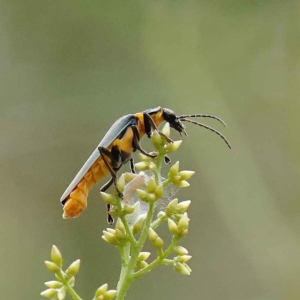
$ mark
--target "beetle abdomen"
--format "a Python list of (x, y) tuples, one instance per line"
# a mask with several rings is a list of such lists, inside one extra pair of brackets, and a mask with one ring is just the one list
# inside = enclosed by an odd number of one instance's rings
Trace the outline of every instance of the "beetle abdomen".
[(104, 177), (109, 173), (109, 171), (103, 160), (101, 155), (94, 163), (87, 172), (67, 198), (64, 202), (64, 208), (63, 218), (74, 218), (78, 216), (85, 209), (87, 205), (87, 199), (89, 191), (95, 183), (96, 183)]

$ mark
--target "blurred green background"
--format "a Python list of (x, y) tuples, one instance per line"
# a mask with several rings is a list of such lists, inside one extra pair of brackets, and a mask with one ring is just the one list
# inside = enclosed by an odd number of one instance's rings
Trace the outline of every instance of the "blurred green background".
[[(171, 157), (174, 162), (179, 159), (183, 169), (193, 169), (197, 174), (190, 180), (192, 187), (179, 191), (179, 199), (192, 199), (190, 233), (183, 242), (193, 256), (190, 264), (193, 270), (192, 276), (183, 276), (166, 267), (160, 267), (133, 284), (127, 299), (261, 300), (300, 299), (300, 232), (299, 149), (300, 44), (299, 1), (285, 1), (206, 0), (198, 1), (111, 1), (1, 0), (0, 23), (1, 146), (0, 150), (1, 208), (0, 246), (1, 268), (0, 275), (1, 297), (5, 299), (40, 299), (39, 293), (45, 288), (43, 283), (53, 278), (42, 262), (50, 256), (51, 245), (56, 244), (64, 255), (66, 265), (77, 258), (83, 260), (77, 280), (77, 291), (85, 299), (91, 299), (96, 288), (106, 281), (112, 289), (117, 283), (120, 267), (117, 251), (100, 239), (101, 233), (107, 226), (104, 205), (98, 194), (102, 182), (90, 192), (88, 207), (78, 219), (63, 221), (60, 196), (113, 122), (120, 116), (158, 106), (169, 107), (179, 114), (194, 113), (214, 114), (224, 119), (229, 127), (224, 128), (214, 120), (201, 120), (224, 133), (234, 148), (230, 151), (217, 135), (187, 123), (189, 137), (185, 138), (181, 149)], [(144, 139), (143, 146), (151, 151), (150, 143)], [(179, 139), (175, 131), (172, 139)]]

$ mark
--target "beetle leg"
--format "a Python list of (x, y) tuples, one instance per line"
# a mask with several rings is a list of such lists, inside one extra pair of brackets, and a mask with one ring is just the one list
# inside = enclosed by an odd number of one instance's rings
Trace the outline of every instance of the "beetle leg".
[(136, 172), (133, 158), (131, 158), (130, 161), (130, 165), (131, 171), (132, 173), (136, 174)]
[(103, 160), (109, 171), (112, 177), (112, 179), (119, 197), (122, 198), (123, 198), (123, 194), (122, 193), (119, 189), (117, 185), (117, 176), (115, 171), (112, 167), (110, 163), (107, 161), (106, 157), (110, 158), (113, 162), (115, 159), (107, 149), (103, 147), (98, 147), (98, 149), (101, 155)]
[(156, 158), (157, 156), (158, 155), (154, 155), (150, 154), (143, 149), (142, 148), (139, 142), (139, 134), (137, 129), (135, 125), (131, 126), (131, 128), (133, 132), (133, 139), (132, 144), (133, 142), (133, 148), (138, 150), (145, 155), (152, 158)]
[[(114, 181), (112, 177), (109, 181), (100, 188), (100, 192), (104, 192), (112, 185)], [(112, 225), (114, 222), (114, 221), (113, 217), (109, 214), (107, 214), (107, 220), (108, 224)], [(109, 204), (107, 204), (107, 210), (109, 213), (111, 205)]]
[(173, 140), (172, 140), (166, 136), (166, 135), (159, 131), (159, 130), (155, 123), (149, 114), (145, 113), (143, 114), (144, 118), (145, 130), (148, 137), (150, 138), (152, 131), (151, 129), (157, 130), (158, 133), (167, 140), (168, 143), (173, 143)]

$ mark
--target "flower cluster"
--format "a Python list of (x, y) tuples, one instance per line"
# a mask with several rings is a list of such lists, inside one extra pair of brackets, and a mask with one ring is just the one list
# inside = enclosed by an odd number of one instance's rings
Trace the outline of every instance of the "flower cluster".
[[(66, 294), (69, 293), (74, 300), (82, 300), (78, 295), (73, 288), (75, 284), (75, 276), (78, 272), (80, 267), (80, 261), (79, 259), (75, 261), (64, 271), (62, 270), (63, 262), (61, 253), (54, 244), (51, 251), (51, 261), (45, 261), (45, 264), (48, 270), (55, 274), (56, 280), (48, 281), (44, 284), (49, 288), (41, 293), (41, 295), (52, 300), (63, 300), (66, 298)], [(117, 290), (108, 290), (108, 285), (104, 284), (96, 290), (95, 296), (93, 300), (112, 300), (116, 296)]]

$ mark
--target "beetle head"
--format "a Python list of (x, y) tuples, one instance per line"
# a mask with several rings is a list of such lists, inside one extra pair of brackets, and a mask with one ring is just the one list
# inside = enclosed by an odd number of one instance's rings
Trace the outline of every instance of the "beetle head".
[(186, 131), (184, 126), (180, 120), (173, 111), (167, 108), (163, 108), (163, 116), (165, 121), (169, 123), (171, 128), (173, 128), (179, 132), (181, 134), (187, 135)]

